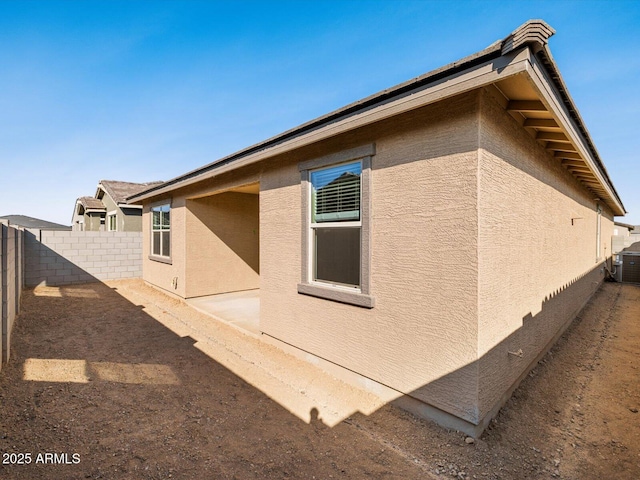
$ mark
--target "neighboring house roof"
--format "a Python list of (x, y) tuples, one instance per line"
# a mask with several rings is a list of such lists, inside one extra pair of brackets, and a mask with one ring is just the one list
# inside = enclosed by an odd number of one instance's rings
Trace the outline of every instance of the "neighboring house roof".
[(509, 35), (477, 53), (361, 100), (209, 164), (129, 197), (130, 202), (137, 203), (227, 172), (334, 136), (475, 89), (492, 86), (503, 96), (506, 110), (568, 170), (596, 199), (605, 202), (616, 215), (624, 215), (626, 211), (571, 97), (547, 46), (547, 41), (556, 32), (542, 20), (530, 20)]
[(619, 222), (618, 223), (617, 221), (613, 223), (617, 226), (618, 226), (629, 229), (631, 231), (637, 228), (632, 225)]
[(97, 188), (95, 198), (100, 199), (102, 198), (102, 191), (106, 192), (113, 200), (117, 205), (125, 205), (127, 202), (127, 197), (137, 194), (154, 186), (164, 183), (161, 181), (142, 183), (137, 183), (109, 180), (101, 180)]
[(80, 204), (84, 208), (85, 212), (90, 211), (107, 211), (102, 201), (93, 197), (85, 196), (77, 199), (76, 204)]
[(10, 225), (20, 226), (26, 228), (32, 228), (54, 230), (68, 230), (72, 227), (57, 223), (23, 215), (7, 215), (3, 216), (0, 216), (0, 219), (4, 220), (8, 220)]
[[(127, 206), (126, 198), (156, 185), (162, 184), (162, 181), (139, 183), (127, 182), (111, 180), (101, 180), (97, 187), (96, 193), (94, 197), (88, 196), (79, 197), (76, 201), (73, 218), (75, 219), (76, 215), (82, 215), (86, 213), (106, 212), (106, 208), (102, 200), (105, 193), (120, 207)], [(136, 205), (130, 205), (134, 208), (141, 208)]]

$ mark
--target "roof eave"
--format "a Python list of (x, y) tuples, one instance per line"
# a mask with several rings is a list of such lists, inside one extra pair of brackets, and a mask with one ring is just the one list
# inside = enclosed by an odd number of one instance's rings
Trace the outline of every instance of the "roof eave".
[(331, 114), (323, 118), (331, 117), (326, 121), (315, 124), (313, 128), (294, 135), (295, 129), (224, 158), (208, 165), (127, 198), (127, 203), (138, 203), (218, 175), (224, 172), (266, 159), (325, 139), (412, 110), (497, 81), (499, 76), (516, 74), (526, 69), (521, 63), (520, 51), (502, 57), (499, 48), (490, 47), (487, 54), (481, 57), (472, 56), (471, 66), (465, 69), (459, 69), (461, 62), (451, 64), (454, 69), (449, 76), (441, 76), (442, 68), (428, 81), (414, 82), (415, 87), (411, 90), (404, 89), (393, 98), (382, 94), (377, 104), (369, 104), (356, 111), (349, 111), (342, 116), (335, 117)]
[(622, 215), (626, 212), (573, 101), (547, 47), (547, 39), (556, 32), (542, 20), (532, 20), (517, 29), (504, 40), (493, 44), (485, 50), (354, 103), (260, 143), (134, 195), (127, 198), (128, 203), (140, 203), (221, 174), (330, 137), (357, 128), (475, 89), (483, 87), (520, 73), (526, 73), (549, 111), (560, 120), (599, 184), (598, 190), (607, 193), (605, 201), (616, 215)]

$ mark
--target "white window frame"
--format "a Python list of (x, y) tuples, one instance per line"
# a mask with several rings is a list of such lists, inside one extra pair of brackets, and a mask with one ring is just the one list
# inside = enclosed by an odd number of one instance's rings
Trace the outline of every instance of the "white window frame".
[[(106, 223), (108, 232), (109, 231), (117, 231), (117, 213), (116, 211), (112, 211), (107, 213)], [(114, 220), (115, 228), (111, 229), (111, 221), (112, 217)]]
[[(309, 224), (308, 240), (309, 244), (307, 247), (309, 252), (308, 259), (309, 264), (308, 269), (309, 275), (308, 282), (315, 285), (328, 286), (338, 289), (344, 289), (347, 291), (352, 291), (361, 292), (361, 277), (357, 285), (349, 285), (314, 279), (316, 270), (316, 244), (316, 235), (315, 230), (319, 228), (327, 228), (331, 229), (338, 228), (358, 228), (360, 237), (362, 236), (362, 208), (360, 207), (359, 220), (355, 221), (329, 222), (313, 222), (313, 203), (312, 199), (313, 191), (313, 185), (310, 183), (307, 193), (309, 197), (307, 202), (309, 206), (308, 210)], [(344, 165), (359, 163), (362, 171), (362, 160), (356, 160), (309, 170), (309, 182), (311, 182), (311, 175), (315, 172), (326, 170)], [(362, 186), (360, 190), (360, 206), (362, 201)], [(359, 179), (362, 181), (362, 172)]]
[[(149, 259), (164, 263), (171, 263), (172, 240), (171, 235), (172, 230), (171, 225), (172, 222), (171, 217), (171, 209), (172, 211), (171, 201), (163, 201), (158, 203), (151, 205), (149, 210), (150, 216), (150, 252)], [(153, 218), (153, 213), (156, 209), (160, 209), (167, 206), (169, 210), (169, 229), (154, 229)], [(169, 256), (162, 255), (163, 247), (162, 233), (168, 231), (170, 240), (169, 243)], [(154, 253), (154, 235), (156, 232), (160, 233), (160, 254)]]
[[(302, 207), (302, 265), (301, 281), (298, 285), (298, 293), (363, 307), (368, 308), (374, 308), (375, 300), (370, 291), (370, 254), (371, 180), (371, 164), (372, 158), (375, 153), (375, 144), (369, 144), (300, 163), (298, 166), (301, 173)], [(330, 222), (312, 223), (311, 219), (312, 197), (312, 186), (310, 180), (310, 172), (338, 165), (359, 162), (361, 163), (361, 181), (360, 221)], [(360, 285), (356, 287), (314, 280), (314, 228), (335, 228), (360, 227)]]

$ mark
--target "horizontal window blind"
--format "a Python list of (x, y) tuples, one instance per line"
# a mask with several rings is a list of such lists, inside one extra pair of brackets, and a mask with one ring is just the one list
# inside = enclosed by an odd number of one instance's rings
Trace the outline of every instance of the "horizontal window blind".
[(357, 162), (351, 164), (338, 166), (316, 171), (311, 173), (312, 195), (312, 222), (318, 223), (323, 222), (350, 221), (360, 221), (361, 173), (361, 164)]

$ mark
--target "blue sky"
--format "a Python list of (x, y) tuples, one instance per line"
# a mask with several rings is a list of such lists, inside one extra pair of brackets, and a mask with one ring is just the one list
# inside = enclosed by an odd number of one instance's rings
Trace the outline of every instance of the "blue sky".
[(640, 1), (379, 1), (369, 0), (265, 2), (165, 1), (39, 1), (0, 1), (0, 214), (23, 214), (69, 225), (76, 197), (94, 194), (99, 179), (137, 181), (167, 180), (371, 94), (471, 54), (506, 36), (529, 18), (542, 18), (557, 31), (550, 41), (551, 51), (629, 214), (620, 221), (640, 225), (640, 134), (637, 127), (640, 116)]

